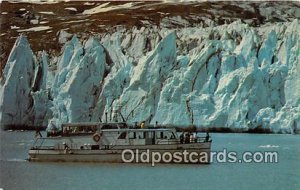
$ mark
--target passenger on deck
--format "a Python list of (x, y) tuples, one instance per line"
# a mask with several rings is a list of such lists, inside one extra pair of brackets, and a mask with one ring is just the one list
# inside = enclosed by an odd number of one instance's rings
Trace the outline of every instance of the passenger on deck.
[(68, 134), (69, 132), (68, 128), (66, 127), (64, 127), (63, 130), (63, 134)]
[(183, 144), (184, 140), (184, 134), (183, 132), (180, 136), (180, 144)]
[(210, 137), (208, 132), (206, 132), (205, 142), (209, 142)]
[(194, 142), (197, 143), (198, 139), (197, 141), (197, 132), (194, 132), (193, 134), (194, 138)]
[(185, 135), (185, 144), (191, 143), (190, 142), (190, 135), (191, 134), (187, 133)]
[(190, 143), (193, 143), (194, 142), (194, 138), (193, 134), (190, 134)]

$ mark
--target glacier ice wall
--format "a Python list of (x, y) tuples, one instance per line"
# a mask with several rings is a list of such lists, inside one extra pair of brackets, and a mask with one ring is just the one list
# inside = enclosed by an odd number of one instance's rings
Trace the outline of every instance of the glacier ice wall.
[(32, 106), (33, 102), (30, 90), (32, 84), (34, 73), (34, 55), (30, 48), (27, 40), (25, 36), (20, 36), (16, 41), (14, 45), (13, 49), (9, 56), (6, 66), (4, 70), (2, 82), (1, 86), (0, 99), (0, 116), (1, 124), (5, 125), (9, 124), (14, 125), (18, 125), (27, 122), (32, 114)]
[[(25, 96), (20, 97), (21, 102), (2, 103), (0, 123), (46, 123), (49, 118), (54, 118), (59, 122), (104, 121), (106, 116), (111, 120), (120, 120), (116, 112), (121, 113), (128, 123), (145, 121), (150, 124), (158, 123), (167, 125), (186, 126), (195, 125), (201, 127), (221, 127), (249, 129), (258, 127), (270, 129), (276, 132), (293, 132), (300, 128), (300, 103), (299, 22), (296, 18), (293, 22), (270, 23), (256, 27), (252, 27), (239, 21), (223, 25), (203, 28), (199, 27), (181, 28), (174, 30), (154, 26), (128, 29), (121, 29), (111, 33), (100, 34), (87, 40), (80, 40), (75, 36), (65, 44), (61, 56), (57, 59), (56, 70), (47, 72), (47, 55), (40, 54), (37, 60), (27, 45), (22, 56), (13, 56), (18, 49), (15, 44), (5, 70), (0, 96), (2, 102), (7, 99), (11, 100), (14, 96), (9, 96), (13, 90), (26, 91)], [(27, 82), (18, 87), (17, 77), (8, 79), (12, 72), (21, 72), (17, 76), (25, 76)], [(16, 117), (11, 116), (20, 112), (24, 115)], [(34, 87), (31, 80), (40, 82)], [(21, 68), (27, 68), (29, 72), (22, 72)], [(24, 62), (23, 55), (30, 61)], [(35, 102), (32, 106), (29, 102)], [(8, 110), (8, 105), (12, 105)]]
[(57, 75), (56, 75), (52, 90), (53, 102), (53, 106), (52, 110), (54, 114), (53, 116), (61, 122), (78, 122), (91, 121), (92, 114), (98, 100), (99, 94), (101, 91), (103, 79), (106, 72), (107, 63), (106, 62), (106, 54), (104, 49), (97, 39), (91, 38), (85, 42), (84, 46), (82, 46), (81, 42), (74, 36), (70, 42), (66, 44), (63, 54), (58, 64)]
[(47, 118), (53, 117), (49, 110), (51, 103), (48, 98), (48, 92), (46, 89), (46, 78), (48, 70), (46, 53), (44, 52), (40, 55), (41, 60), (37, 60), (31, 49), (26, 37), (21, 35), (16, 41), (9, 56), (1, 81), (0, 96), (0, 123), (5, 126), (8, 125), (18, 126), (22, 125), (33, 126), (41, 126), (47, 124)]

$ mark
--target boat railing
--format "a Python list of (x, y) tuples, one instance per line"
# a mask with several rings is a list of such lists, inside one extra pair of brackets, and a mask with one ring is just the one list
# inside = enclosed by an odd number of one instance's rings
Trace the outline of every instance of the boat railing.
[[(56, 136), (58, 137), (42, 137), (36, 138), (35, 142), (34, 142), (32, 147), (30, 148), (33, 149), (55, 149), (55, 145), (56, 146), (59, 144), (63, 144), (63, 142), (68, 142), (68, 140), (70, 145), (71, 143), (71, 139), (65, 138), (61, 136)], [(62, 143), (57, 143), (60, 142)]]
[(178, 139), (158, 139), (156, 142), (156, 144), (187, 144), (200, 143), (211, 142), (211, 139), (206, 137), (197, 137), (193, 139), (187, 139), (186, 141), (182, 141), (182, 142)]
[(195, 136), (197, 137), (180, 137), (180, 142), (178, 143), (183, 144), (189, 144), (198, 143), (202, 143), (211, 142), (211, 140), (209, 136), (203, 137)]
[(158, 139), (156, 142), (156, 144), (161, 144), (159, 145), (168, 144), (178, 144), (179, 143), (178, 139)]
[(54, 148), (54, 144), (53, 146), (45, 146), (44, 143), (46, 139), (51, 139), (46, 137), (40, 137), (42, 138), (37, 138), (33, 144), (34, 145), (30, 148), (33, 149), (41, 149), (42, 146), (43, 148), (44, 149), (52, 149)]
[(206, 137), (196, 137), (195, 142), (196, 143), (201, 143), (208, 142), (211, 140)]

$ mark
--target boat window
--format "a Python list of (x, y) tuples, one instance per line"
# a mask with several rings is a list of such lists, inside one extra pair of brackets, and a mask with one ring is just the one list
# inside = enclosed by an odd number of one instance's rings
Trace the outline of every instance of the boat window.
[(127, 127), (126, 123), (120, 123), (118, 126), (121, 128), (127, 128)]
[(129, 132), (128, 136), (130, 140), (131, 139), (136, 139), (136, 132)]
[(173, 131), (171, 134), (170, 140), (171, 139), (176, 139), (176, 137)]
[(146, 134), (146, 138), (155, 138), (155, 132), (153, 131), (149, 131), (145, 132)]
[(127, 134), (127, 132), (123, 132), (119, 135), (118, 139), (125, 139)]
[(170, 134), (169, 131), (165, 131), (163, 132), (162, 133), (162, 139), (169, 139), (170, 138)]
[(114, 125), (110, 124), (105, 124), (107, 125), (103, 125), (101, 129), (118, 129), (118, 127)]
[(91, 150), (99, 150), (99, 145), (91, 145)]
[(143, 132), (137, 132), (137, 138), (140, 139), (145, 139), (145, 133)]
[(66, 126), (62, 126), (62, 134), (65, 135), (72, 135), (89, 134), (93, 133), (97, 130), (97, 126), (93, 125), (88, 125), (76, 126), (72, 126), (64, 125)]
[(164, 137), (164, 132), (162, 131), (156, 131), (156, 138), (159, 139), (163, 139)]
[(157, 133), (156, 137), (158, 138), (165, 139), (176, 139), (176, 138), (175, 134), (171, 131), (162, 131), (158, 133), (160, 134), (158, 135)]

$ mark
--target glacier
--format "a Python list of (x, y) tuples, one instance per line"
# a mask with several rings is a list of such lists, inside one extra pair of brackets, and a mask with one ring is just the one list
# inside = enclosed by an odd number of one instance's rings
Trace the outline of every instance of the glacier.
[[(274, 132), (293, 133), (300, 129), (300, 67), (299, 22), (296, 18), (293, 22), (267, 23), (258, 27), (254, 27), (239, 21), (217, 26), (201, 27), (169, 28), (161, 26), (145, 26), (140, 28), (134, 27), (128, 29), (120, 27), (116, 31), (97, 34), (86, 39), (82, 39), (75, 34), (68, 42), (64, 32), (60, 33), (60, 43), (65, 44), (59, 57), (49, 57), (46, 52), (33, 53), (25, 36), (21, 35), (16, 41), (7, 62), (1, 79), (0, 102), (0, 122), (1, 126), (12, 125), (45, 126), (51, 118), (58, 124), (65, 122), (93, 122), (110, 120), (121, 121), (119, 112), (129, 124), (144, 121), (150, 125), (156, 124), (188, 127), (193, 126), (208, 128), (214, 127), (246, 130), (256, 128), (269, 129)], [(50, 64), (50, 59), (55, 61)]]

